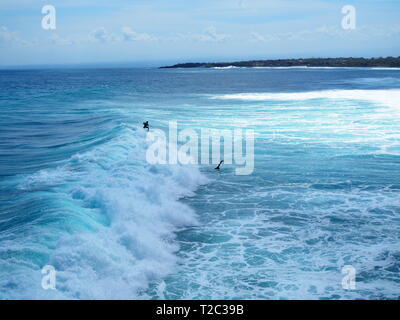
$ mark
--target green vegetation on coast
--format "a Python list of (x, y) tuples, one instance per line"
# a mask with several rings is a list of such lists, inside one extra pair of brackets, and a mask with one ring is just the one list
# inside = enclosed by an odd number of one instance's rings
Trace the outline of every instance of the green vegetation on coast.
[(241, 61), (234, 62), (200, 63), (184, 63), (160, 67), (163, 68), (194, 68), (237, 67), (302, 67), (300, 66), (309, 67), (389, 67), (387, 68), (396, 67), (400, 67), (400, 57), (372, 58), (354, 58), (318, 58), (296, 59), (261, 60)]

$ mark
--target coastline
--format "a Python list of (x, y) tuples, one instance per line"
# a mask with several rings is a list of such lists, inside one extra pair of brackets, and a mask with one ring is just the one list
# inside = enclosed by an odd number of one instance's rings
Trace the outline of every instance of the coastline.
[(229, 62), (197, 62), (181, 63), (173, 65), (159, 67), (160, 69), (179, 68), (257, 68), (295, 67), (300, 68), (351, 68), (400, 68), (400, 57), (372, 58), (356, 58), (351, 57), (347, 58), (309, 58), (305, 59), (301, 58), (297, 59), (258, 60), (239, 61)]

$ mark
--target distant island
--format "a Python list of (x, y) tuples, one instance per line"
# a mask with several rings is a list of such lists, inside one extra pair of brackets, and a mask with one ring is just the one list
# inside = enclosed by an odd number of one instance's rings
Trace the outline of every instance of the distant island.
[(400, 67), (400, 57), (372, 58), (355, 58), (351, 57), (349, 58), (317, 58), (295, 59), (262, 60), (240, 61), (233, 62), (201, 63), (182, 63), (169, 66), (163, 66), (159, 68), (215, 68), (238, 67), (317, 67), (385, 67), (389, 68), (396, 67)]

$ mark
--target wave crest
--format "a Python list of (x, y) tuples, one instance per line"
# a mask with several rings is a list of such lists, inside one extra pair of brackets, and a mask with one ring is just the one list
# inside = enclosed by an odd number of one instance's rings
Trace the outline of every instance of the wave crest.
[(299, 101), (317, 99), (345, 99), (369, 101), (389, 107), (400, 108), (400, 90), (396, 89), (392, 89), (390, 90), (331, 90), (315, 91), (301, 92), (279, 93), (248, 93), (224, 94), (211, 96), (211, 99), (233, 100), (254, 101), (279, 100), (288, 101)]
[[(9, 264), (16, 264), (17, 275), (11, 280), (0, 279), (0, 288), (7, 289), (7, 297), (22, 298), (106, 299), (132, 299), (146, 296), (144, 292), (150, 282), (166, 275), (173, 270), (177, 260), (175, 253), (179, 249), (174, 240), (176, 231), (180, 228), (197, 224), (195, 212), (188, 206), (179, 201), (182, 197), (191, 196), (196, 188), (207, 181), (196, 166), (164, 165), (154, 166), (147, 163), (145, 159), (146, 148), (145, 133), (126, 128), (119, 137), (83, 154), (76, 154), (60, 167), (39, 172), (26, 178), (19, 187), (26, 191), (33, 191), (46, 185), (53, 197), (51, 203), (58, 210), (51, 210), (36, 221), (32, 227), (42, 232), (34, 242), (36, 247), (30, 249), (31, 254), (37, 255), (44, 250), (44, 257), (34, 266), (21, 268), (23, 261), (8, 261)], [(40, 268), (45, 264), (51, 264), (57, 269), (57, 291), (41, 289)], [(18, 246), (18, 251), (22, 252), (26, 249), (23, 243)], [(52, 243), (48, 242), (48, 238), (53, 238)]]

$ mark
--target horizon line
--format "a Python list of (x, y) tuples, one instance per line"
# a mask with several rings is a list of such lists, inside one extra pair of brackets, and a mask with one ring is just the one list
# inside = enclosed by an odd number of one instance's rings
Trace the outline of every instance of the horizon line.
[(0, 65), (0, 70), (25, 69), (53, 69), (76, 68), (153, 68), (157, 68), (162, 67), (162, 64), (167, 63), (174, 64), (197, 63), (217, 63), (235, 63), (239, 62), (262, 61), (296, 60), (317, 59), (380, 59), (393, 58), (400, 59), (400, 56), (396, 57), (395, 56), (375, 57), (351, 56), (347, 57), (343, 56), (331, 57), (318, 57), (312, 56), (314, 57), (284, 58), (275, 58), (265, 59), (260, 58), (238, 59), (228, 59), (231, 61), (224, 61), (221, 59), (216, 60), (210, 59), (206, 62), (198, 62), (201, 61), (206, 61), (207, 57), (203, 60), (179, 59), (155, 60), (149, 61), (132, 61), (118, 62), (114, 61), (104, 62), (88, 62), (66, 63), (38, 64), (3, 65)]

